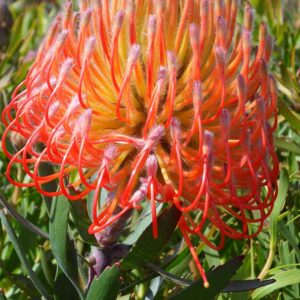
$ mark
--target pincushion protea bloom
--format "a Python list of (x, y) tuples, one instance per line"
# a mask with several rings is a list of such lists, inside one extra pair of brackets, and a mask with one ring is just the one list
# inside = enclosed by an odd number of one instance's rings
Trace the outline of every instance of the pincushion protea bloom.
[[(2, 120), (7, 127), (3, 137), (3, 150), (10, 159), (7, 171), (8, 180), (19, 186), (36, 188), (40, 193), (49, 196), (64, 195), (71, 200), (81, 199), (94, 190), (93, 222), (88, 231), (92, 234), (100, 232), (131, 209), (139, 209), (142, 201), (150, 200), (153, 222), (153, 235), (157, 238), (156, 206), (158, 202), (173, 204), (183, 213), (178, 225), (205, 282), (206, 278), (190, 239), (189, 234), (197, 236), (213, 249), (222, 249), (226, 236), (235, 239), (250, 238), (260, 231), (273, 206), (277, 193), (278, 164), (272, 139), (276, 124), (276, 83), (267, 68), (271, 53), (272, 43), (265, 24), (260, 24), (258, 48), (251, 43), (253, 12), (249, 5), (245, 4), (243, 25), (236, 24), (239, 0), (136, 1), (98, 0), (91, 2), (82, 0), (78, 12), (74, 12), (71, 2), (67, 2), (63, 13), (57, 17), (41, 46), (24, 82), (17, 87), (10, 103), (3, 112)], [(8, 132), (16, 132), (26, 139), (26, 144), (14, 154), (8, 152), (5, 142)], [(13, 164), (21, 164), (31, 181), (17, 182), (11, 173)], [(56, 167), (56, 174), (41, 176), (38, 171), (41, 162), (50, 162)], [(56, 180), (60, 183), (58, 192), (48, 192), (42, 188), (44, 184)], [(100, 204), (101, 188), (109, 191), (109, 198)], [(249, 223), (257, 226), (249, 232)]]

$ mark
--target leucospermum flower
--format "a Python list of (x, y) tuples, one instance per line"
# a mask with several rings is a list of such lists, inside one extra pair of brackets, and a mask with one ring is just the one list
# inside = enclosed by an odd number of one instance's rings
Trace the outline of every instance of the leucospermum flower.
[[(271, 55), (272, 43), (265, 24), (260, 24), (258, 47), (252, 43), (253, 11), (247, 3), (244, 8), (244, 20), (242, 25), (237, 23), (239, 0), (185, 0), (121, 1), (96, 0), (91, 2), (84, 0), (79, 3), (79, 11), (73, 11), (71, 2), (67, 2), (63, 13), (57, 17), (42, 44), (25, 80), (14, 91), (11, 102), (3, 112), (2, 119), (7, 128), (3, 137), (3, 150), (10, 159), (7, 171), (8, 180), (19, 186), (36, 188), (41, 194), (49, 196), (64, 195), (71, 200), (79, 200), (94, 190), (93, 222), (89, 230), (91, 234), (100, 232), (131, 209), (139, 209), (142, 201), (150, 200), (153, 220), (153, 235), (157, 238), (156, 206), (159, 201), (175, 206), (183, 213), (178, 224), (205, 282), (206, 278), (190, 239), (191, 234), (198, 237), (213, 249), (222, 249), (226, 236), (235, 239), (250, 238), (259, 232), (272, 209), (277, 193), (278, 162), (273, 145), (273, 133), (276, 127), (276, 84), (267, 67)], [(5, 142), (8, 132), (15, 132), (26, 139), (26, 144), (14, 154), (8, 152)], [(31, 181), (17, 182), (11, 173), (13, 164), (21, 164)], [(50, 162), (56, 167), (56, 173), (43, 177), (38, 172), (41, 162)], [(42, 185), (52, 181), (59, 181), (59, 191), (47, 192)], [(102, 189), (109, 190), (109, 197), (101, 204), (99, 198)]]

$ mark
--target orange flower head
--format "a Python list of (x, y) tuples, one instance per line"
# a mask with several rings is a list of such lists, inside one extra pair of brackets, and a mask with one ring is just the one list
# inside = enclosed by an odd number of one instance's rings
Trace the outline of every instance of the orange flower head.
[[(89, 233), (100, 232), (131, 209), (139, 209), (145, 199), (150, 201), (153, 220), (153, 235), (157, 238), (156, 206), (158, 202), (173, 204), (183, 213), (178, 225), (194, 257), (205, 282), (205, 276), (189, 237), (192, 233), (214, 249), (222, 249), (226, 236), (235, 239), (248, 238), (258, 234), (271, 211), (277, 194), (278, 161), (273, 147), (273, 134), (277, 124), (276, 103), (276, 82), (267, 70), (273, 43), (263, 22), (260, 26), (258, 47), (252, 43), (253, 12), (249, 4), (245, 4), (243, 25), (236, 23), (240, 0), (234, 0), (175, 0), (97, 0), (93, 1), (81, 0), (78, 11), (74, 12), (71, 2), (67, 2), (63, 13), (57, 17), (47, 35), (26, 78), (14, 91), (11, 102), (3, 111), (2, 119), (7, 127), (3, 137), (3, 150), (10, 159), (7, 171), (8, 180), (19, 186), (34, 187), (41, 193), (48, 196), (64, 195), (71, 200), (81, 199), (94, 190), (93, 220)], [(26, 139), (26, 144), (14, 154), (8, 152), (5, 142), (8, 132), (15, 132)], [(11, 171), (14, 164), (21, 164), (31, 181), (16, 182)], [(45, 176), (39, 175), (39, 165), (44, 162), (51, 162), (55, 168), (55, 173)], [(51, 193), (44, 189), (45, 184), (53, 181), (59, 182), (59, 190)], [(99, 196), (103, 188), (109, 191), (109, 198), (100, 203)], [(249, 231), (249, 223), (257, 226)]]

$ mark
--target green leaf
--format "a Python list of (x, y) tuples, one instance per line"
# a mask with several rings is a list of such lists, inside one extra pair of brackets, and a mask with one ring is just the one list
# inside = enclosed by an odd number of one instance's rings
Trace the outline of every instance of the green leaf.
[(294, 77), (292, 72), (289, 71), (287, 67), (284, 63), (280, 63), (280, 70), (281, 76), (279, 77), (280, 81), (292, 94), (292, 95), (297, 93), (294, 92), (296, 92), (295, 89), (298, 89), (298, 84), (295, 77)]
[(110, 268), (106, 269), (99, 277), (95, 277), (89, 289), (86, 297), (85, 300), (94, 300), (98, 299), (105, 300), (114, 300), (117, 298), (120, 288), (120, 270), (118, 266), (115, 265)]
[(286, 198), (289, 185), (289, 175), (287, 169), (283, 168), (280, 173), (280, 178), (279, 182), (278, 195), (276, 200), (274, 206), (272, 213), (270, 216), (270, 220), (271, 238), (276, 238), (277, 232), (277, 226), (278, 220), (280, 213), (284, 206)]
[(209, 288), (205, 288), (203, 284), (203, 280), (198, 280), (177, 294), (170, 298), (170, 300), (175, 300), (198, 299), (203, 299), (208, 300), (212, 299), (226, 288), (231, 279), (241, 265), (242, 265), (243, 257), (241, 256), (236, 258), (235, 258), (228, 262), (224, 264), (207, 273), (207, 278), (210, 284)]
[(49, 230), (50, 241), (53, 254), (56, 259), (58, 264), (61, 269), (69, 279), (78, 293), (81, 298), (83, 298), (83, 293), (78, 284), (79, 280), (76, 251), (74, 245), (70, 240), (67, 232), (68, 226), (68, 220), (70, 209), (68, 200), (65, 197), (61, 196), (54, 199), (51, 208)]
[[(47, 281), (50, 287), (53, 288), (54, 282), (53, 277), (54, 279), (54, 277), (51, 271), (50, 263), (47, 258), (47, 254), (43, 248), (41, 247), (39, 247), (39, 252), (41, 263), (41, 265), (45, 278)], [(51, 257), (52, 259), (52, 256)]]
[(259, 279), (255, 279), (253, 280), (236, 280), (229, 282), (229, 283), (225, 289), (221, 292), (240, 292), (252, 290), (265, 286), (269, 285), (275, 282), (276, 281), (272, 279), (260, 281)]
[(167, 265), (165, 269), (170, 273), (179, 275), (186, 270), (187, 265), (188, 265), (192, 258), (192, 257), (188, 248), (189, 247), (185, 247), (180, 253), (177, 253), (174, 257)]
[(288, 122), (290, 123), (291, 127), (293, 127), (295, 131), (300, 131), (300, 119), (299, 115), (294, 112), (284, 101), (280, 101), (278, 105), (279, 111), (279, 113), (283, 115), (287, 121)]
[(168, 242), (177, 225), (177, 223), (181, 215), (181, 214), (174, 205), (170, 209), (166, 210), (157, 218), (158, 224), (159, 234), (157, 239), (153, 239), (152, 228), (152, 223), (148, 226), (132, 248), (126, 257), (122, 261), (120, 266), (124, 269), (128, 269), (136, 267), (134, 266), (144, 265), (149, 262), (153, 261), (160, 253)]
[(10, 82), (11, 80), (12, 74), (13, 76), (14, 70), (12, 69), (10, 69), (5, 75), (1, 76), (0, 81), (0, 90), (4, 89)]
[(51, 295), (48, 292), (46, 288), (42, 283), (33, 270), (30, 263), (27, 258), (22, 245), (20, 244), (18, 239), (3, 210), (0, 210), (0, 215), (2, 223), (6, 230), (8, 235), (21, 262), (29, 276), (33, 284), (40, 293), (47, 299), (53, 299)]
[(277, 281), (272, 284), (261, 288), (260, 288), (253, 292), (252, 297), (251, 299), (256, 300), (261, 299), (265, 299), (265, 296), (272, 294), (273, 292), (277, 290), (285, 287), (291, 285), (300, 283), (300, 269), (291, 269), (291, 270), (275, 272), (277, 273), (269, 279), (271, 279)]
[[(125, 244), (129, 245), (133, 245), (139, 238), (142, 235), (146, 228), (152, 224), (151, 206), (149, 201), (147, 201), (144, 208), (142, 213), (139, 216), (133, 231), (131, 232), (129, 236), (127, 236), (123, 242)], [(158, 215), (162, 208), (162, 205), (158, 205), (156, 209)]]
[(274, 257), (277, 245), (278, 224), (279, 218), (280, 213), (285, 203), (286, 198), (289, 184), (289, 175), (287, 170), (283, 168), (280, 173), (280, 178), (279, 182), (278, 195), (276, 200), (274, 206), (273, 210), (270, 216), (270, 231), (269, 254), (264, 266), (259, 276), (258, 276), (261, 280), (265, 276), (267, 272), (270, 268), (274, 259)]
[(77, 300), (79, 299), (79, 296), (70, 281), (64, 273), (58, 268), (57, 269), (57, 273), (55, 277), (54, 286), (54, 296), (56, 300), (68, 299)]
[(83, 240), (85, 242), (91, 245), (97, 245), (97, 242), (94, 236), (88, 233), (88, 229), (90, 225), (90, 223), (86, 207), (82, 202), (83, 201), (70, 201), (70, 205), (72, 218), (74, 224), (80, 236)]
[[(256, 279), (252, 280), (234, 280), (230, 282), (222, 292), (240, 292), (252, 290), (256, 289), (260, 287), (268, 285), (274, 282), (274, 280), (266, 280), (260, 281), (259, 279)], [(174, 275), (164, 270), (157, 266), (152, 263), (148, 263), (147, 266), (152, 269), (156, 271), (162, 277), (172, 281), (176, 284), (182, 285), (185, 286), (189, 286), (194, 283), (193, 281), (180, 277)]]
[(184, 278), (179, 277), (168, 272), (159, 267), (152, 263), (148, 263), (147, 266), (151, 269), (152, 269), (158, 273), (162, 277), (168, 279), (172, 281), (176, 284), (187, 286), (191, 285), (194, 282), (189, 280), (188, 280)]
[[(52, 164), (44, 162), (40, 164), (39, 169), (39, 175), (42, 176), (47, 176), (55, 173)], [(55, 192), (57, 189), (57, 183), (56, 181), (52, 181), (42, 185), (43, 189), (48, 192)], [(52, 201), (52, 197), (47, 197), (49, 196), (42, 195), (43, 198), (46, 206), (47, 208), (48, 213), (50, 213), (51, 209)]]
[(149, 285), (149, 288), (147, 294), (145, 296), (145, 300), (153, 300), (154, 298), (158, 293), (161, 286), (163, 282), (163, 278), (160, 276), (159, 276), (152, 279)]
[(290, 230), (288, 225), (283, 221), (282, 221), (278, 223), (278, 231), (279, 231), (281, 236), (283, 236), (294, 249), (295, 253), (295, 254), (297, 257), (298, 261), (300, 261), (300, 255), (299, 240), (297, 237), (297, 229), (292, 231)]
[(10, 280), (10, 281), (12, 284), (12, 285), (21, 290), (24, 295), (26, 295), (26, 298), (29, 299), (37, 299), (42, 296), (41, 295), (37, 290), (30, 279), (28, 277), (21, 274), (9, 274)]
[(36, 234), (45, 239), (49, 239), (49, 237), (47, 233), (42, 230), (38, 227), (33, 224), (18, 213), (4, 198), (0, 193), (0, 204), (7, 209), (7, 210), (15, 219), (18, 222), (24, 227), (28, 229), (30, 231)]
[[(41, 297), (40, 293), (33, 284), (30, 278), (29, 277), (22, 274), (13, 274), (12, 275), (11, 270), (7, 269), (5, 265), (4, 266), (0, 259), (0, 267), (1, 273), (5, 274), (5, 279), (0, 281), (1, 283), (1, 287), (5, 289), (5, 287), (10, 286), (14, 286), (15, 289), (19, 289), (22, 294), (28, 299), (36, 299), (38, 296)], [(10, 296), (8, 290), (6, 295)], [(6, 281), (6, 284), (2, 282)], [(1, 293), (1, 289), (0, 287), (0, 291)]]
[(0, 291), (0, 300), (6, 300), (6, 298), (3, 291), (1, 289)]
[(286, 137), (277, 137), (275, 140), (275, 144), (276, 148), (286, 151), (289, 151), (294, 153), (298, 155), (300, 155), (300, 146), (291, 139)]

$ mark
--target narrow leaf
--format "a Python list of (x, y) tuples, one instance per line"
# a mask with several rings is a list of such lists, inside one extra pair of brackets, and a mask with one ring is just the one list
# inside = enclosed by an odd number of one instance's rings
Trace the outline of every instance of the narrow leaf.
[(0, 291), (0, 300), (6, 300), (6, 298), (3, 291), (1, 289)]
[(40, 293), (47, 299), (53, 299), (51, 295), (50, 295), (45, 287), (39, 279), (33, 270), (30, 263), (27, 258), (22, 245), (20, 244), (16, 235), (5, 214), (3, 210), (0, 210), (0, 214), (1, 220), (13, 245), (20, 260), (22, 264), (26, 270), (33, 284)]
[(229, 283), (225, 289), (221, 292), (242, 292), (252, 290), (265, 286), (269, 285), (275, 282), (276, 281), (272, 279), (260, 281), (259, 279), (255, 279), (253, 280), (236, 280), (229, 282)]
[(110, 268), (106, 269), (98, 278), (95, 277), (89, 289), (86, 297), (85, 300), (94, 300), (98, 299), (105, 300), (114, 300), (117, 298), (120, 288), (120, 268), (115, 265)]
[(253, 300), (264, 299), (266, 298), (264, 297), (271, 294), (275, 291), (290, 285), (296, 284), (300, 284), (300, 269), (291, 269), (291, 270), (275, 272), (277, 273), (269, 279), (272, 279), (277, 281), (267, 286), (260, 288), (253, 292), (252, 297)]
[(278, 195), (276, 200), (274, 206), (272, 213), (270, 217), (270, 226), (273, 227), (273, 231), (276, 231), (277, 234), (276, 228), (275, 230), (277, 224), (280, 213), (283, 208), (285, 203), (289, 185), (289, 176), (288, 171), (284, 168), (283, 168), (280, 173), (279, 187), (278, 191)]
[(67, 276), (63, 273), (59, 267), (58, 266), (57, 271), (54, 283), (54, 294), (55, 300), (59, 300), (68, 299), (76, 300), (80, 299), (78, 294), (76, 290), (74, 288)]
[(97, 245), (96, 239), (95, 239), (94, 235), (90, 235), (88, 232), (88, 229), (90, 225), (90, 223), (87, 211), (85, 205), (83, 205), (82, 201), (70, 201), (70, 206), (72, 218), (74, 224), (80, 236), (83, 240), (85, 242), (91, 245)]
[(62, 196), (54, 199), (51, 208), (49, 230), (50, 241), (52, 249), (53, 254), (57, 261), (59, 266), (61, 269), (69, 279), (77, 291), (81, 298), (83, 298), (83, 293), (78, 284), (78, 273), (76, 251), (73, 244), (70, 240), (67, 232), (68, 226), (68, 220), (70, 208), (69, 205), (68, 200)]
[(285, 137), (277, 137), (275, 140), (275, 144), (276, 148), (286, 151), (289, 151), (294, 153), (295, 154), (300, 155), (300, 149), (299, 145), (295, 143), (292, 139)]
[[(240, 292), (252, 290), (271, 284), (276, 280), (268, 280), (260, 281), (259, 279), (255, 279), (253, 280), (238, 280), (230, 281), (228, 285), (226, 287), (222, 292)], [(170, 280), (176, 284), (177, 284), (185, 286), (189, 286), (194, 283), (193, 281), (183, 278), (174, 275), (164, 270), (157, 266), (152, 263), (148, 263), (147, 266), (155, 271), (164, 278)]]
[(163, 212), (158, 218), (158, 223), (159, 235), (157, 239), (153, 239), (152, 228), (152, 223), (148, 226), (132, 248), (126, 257), (122, 260), (121, 267), (124, 269), (129, 269), (136, 266), (140, 265), (144, 265), (149, 262), (153, 261), (160, 253), (163, 249), (169, 240), (176, 227), (181, 214), (174, 205), (171, 208)]
[(270, 239), (269, 254), (264, 266), (261, 272), (258, 277), (261, 279), (263, 279), (270, 268), (274, 259), (274, 257), (277, 245), (278, 222), (280, 213), (283, 207), (285, 202), (288, 189), (289, 181), (289, 175), (287, 170), (283, 168), (280, 173), (279, 187), (278, 191), (278, 195), (276, 200), (274, 206), (273, 210), (270, 216)]
[(53, 288), (54, 282), (53, 277), (54, 279), (54, 277), (51, 271), (49, 263), (47, 257), (46, 253), (42, 247), (39, 247), (39, 253), (41, 261), (41, 265), (45, 278), (47, 281), (50, 287)]
[[(52, 164), (44, 162), (40, 164), (39, 169), (39, 175), (42, 176), (47, 176), (55, 173), (53, 168)], [(57, 189), (57, 183), (56, 181), (52, 181), (42, 185), (43, 189), (48, 192), (55, 192)], [(49, 196), (42, 195), (44, 201), (47, 208), (48, 213), (50, 213), (51, 209), (52, 201), (52, 197), (47, 197)]]
[(145, 300), (153, 300), (157, 294), (163, 282), (163, 278), (159, 276), (151, 280), (149, 287), (149, 289), (146, 295), (145, 296)]
[(35, 225), (33, 224), (18, 213), (4, 198), (0, 193), (0, 204), (7, 209), (8, 212), (13, 216), (15, 220), (30, 231), (31, 231), (36, 234), (45, 239), (49, 239), (49, 238), (48, 234)]
[[(146, 228), (152, 224), (151, 206), (149, 202), (146, 202), (145, 207), (142, 212), (138, 218), (138, 220), (135, 225), (134, 229), (125, 239), (123, 243), (125, 244), (132, 245), (137, 241), (146, 229)], [(161, 204), (156, 207), (157, 215), (161, 210), (163, 205)]]
[(194, 283), (193, 282), (193, 281), (182, 278), (172, 274), (166, 271), (152, 263), (148, 263), (147, 266), (155, 271), (160, 275), (163, 277), (172, 281), (176, 284), (182, 285), (184, 286), (188, 286)]
[(279, 106), (278, 104), (279, 111), (296, 131), (300, 131), (300, 119), (299, 115), (296, 114), (284, 101), (280, 101)]
[(242, 265), (243, 257), (239, 257), (235, 258), (228, 262), (222, 265), (207, 273), (207, 278), (210, 284), (209, 288), (205, 288), (203, 284), (203, 280), (198, 280), (169, 299), (174, 300), (199, 299), (211, 300), (222, 291), (228, 284), (240, 266)]

